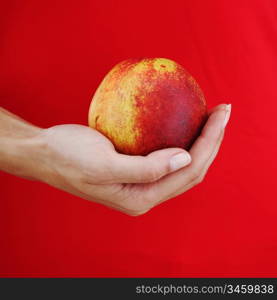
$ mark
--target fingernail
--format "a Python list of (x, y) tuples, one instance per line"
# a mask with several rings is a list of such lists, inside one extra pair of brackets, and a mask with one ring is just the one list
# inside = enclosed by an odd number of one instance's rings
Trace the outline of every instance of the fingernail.
[(226, 105), (226, 111), (225, 118), (223, 124), (223, 128), (225, 128), (229, 120), (231, 112), (231, 108), (232, 106), (233, 105), (230, 104)]
[(170, 169), (171, 171), (175, 171), (183, 167), (184, 167), (190, 163), (191, 159), (190, 155), (188, 153), (184, 152), (185, 153), (181, 153), (177, 154), (170, 159)]

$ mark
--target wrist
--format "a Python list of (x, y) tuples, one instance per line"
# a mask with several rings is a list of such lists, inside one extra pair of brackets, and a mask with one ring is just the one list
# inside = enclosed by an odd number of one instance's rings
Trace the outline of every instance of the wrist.
[(1, 138), (1, 148), (0, 152), (1, 156), (0, 160), (1, 164), (1, 169), (9, 173), (22, 177), (32, 179), (38, 179), (37, 176), (38, 170), (40, 167), (39, 158), (41, 150), (40, 143), (38, 137), (41, 129), (37, 128), (28, 128), (29, 130), (25, 130), (24, 134), (18, 134), (18, 131), (16, 134), (8, 136), (2, 135)]
[(51, 172), (49, 164), (46, 160), (49, 151), (43, 133), (46, 129), (42, 129), (29, 123), (19, 117), (0, 107), (0, 170), (22, 177), (35, 180), (46, 181), (51, 177)]

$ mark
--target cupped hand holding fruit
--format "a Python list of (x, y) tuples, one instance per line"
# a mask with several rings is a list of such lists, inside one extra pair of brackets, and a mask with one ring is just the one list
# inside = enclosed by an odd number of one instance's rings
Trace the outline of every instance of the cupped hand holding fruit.
[(178, 64), (170, 60), (158, 59), (127, 60), (119, 64), (109, 72), (95, 93), (89, 112), (89, 127), (78, 125), (61, 125), (43, 129), (34, 126), (0, 108), (0, 169), (19, 176), (42, 181), (85, 199), (100, 203), (131, 215), (139, 215), (145, 213), (158, 204), (182, 193), (201, 182), (218, 152), (230, 114), (231, 106), (224, 104), (217, 106), (208, 115), (203, 93), (193, 77)]
[[(201, 134), (194, 143), (189, 152), (181, 148), (171, 148), (155, 151), (146, 156), (131, 156), (118, 153), (111, 142), (96, 130), (81, 125), (62, 125), (43, 130), (39, 136), (47, 158), (45, 163), (50, 171), (44, 173), (42, 180), (52, 185), (85, 199), (100, 203), (130, 215), (141, 215), (160, 203), (184, 192), (202, 181), (209, 167), (213, 161), (219, 149), (224, 133), (224, 129), (230, 114), (230, 107), (223, 104), (213, 109)], [(45, 174), (50, 174), (46, 178)]]

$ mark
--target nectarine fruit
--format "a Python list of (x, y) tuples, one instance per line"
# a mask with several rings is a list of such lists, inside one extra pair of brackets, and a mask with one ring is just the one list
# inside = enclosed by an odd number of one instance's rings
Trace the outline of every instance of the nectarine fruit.
[(142, 59), (128, 59), (118, 64), (107, 74), (94, 94), (89, 111), (89, 126), (97, 130), (110, 139), (118, 152), (131, 155), (145, 155), (156, 150), (171, 147), (180, 147), (188, 150), (200, 132), (207, 116), (206, 102), (203, 93), (194, 78), (179, 64), (171, 60), (163, 58), (146, 58)]

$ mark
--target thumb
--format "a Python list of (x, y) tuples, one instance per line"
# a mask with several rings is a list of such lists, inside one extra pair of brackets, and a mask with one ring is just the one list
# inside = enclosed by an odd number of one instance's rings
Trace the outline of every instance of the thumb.
[(180, 169), (186, 166), (191, 162), (191, 158), (188, 152), (180, 148), (168, 148), (161, 150), (155, 151), (146, 156), (132, 156), (120, 154), (116, 153), (116, 157), (114, 158), (111, 166), (113, 177), (113, 183), (140, 183), (153, 182), (170, 173)]

